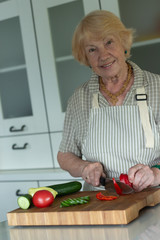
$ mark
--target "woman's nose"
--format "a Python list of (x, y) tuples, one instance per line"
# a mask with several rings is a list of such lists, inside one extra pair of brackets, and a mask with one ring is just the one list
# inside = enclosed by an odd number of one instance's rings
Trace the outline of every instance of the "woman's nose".
[(109, 55), (109, 53), (107, 49), (104, 48), (100, 50), (100, 60), (103, 61), (107, 59)]

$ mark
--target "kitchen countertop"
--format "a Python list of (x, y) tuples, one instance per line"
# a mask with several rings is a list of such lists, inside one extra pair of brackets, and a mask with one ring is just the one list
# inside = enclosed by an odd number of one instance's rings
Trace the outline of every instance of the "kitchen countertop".
[(68, 172), (58, 168), (56, 169), (37, 169), (19, 170), (0, 170), (0, 181), (22, 181), (20, 180), (26, 181), (31, 180), (29, 181), (40, 180), (62, 180), (62, 178), (65, 182), (65, 180), (73, 178), (74, 179)]
[(132, 222), (127, 225), (115, 225), (109, 226), (111, 225), (95, 226), (55, 226), (23, 227), (9, 227), (7, 222), (0, 222), (0, 240), (40, 240), (38, 239), (45, 240), (62, 240), (60, 239), (67, 240), (75, 240), (89, 239), (96, 240), (100, 238), (102, 240), (145, 240), (151, 240), (149, 239), (160, 240), (160, 204), (156, 205), (158, 206), (152, 207), (147, 207), (141, 211), (139, 217)]

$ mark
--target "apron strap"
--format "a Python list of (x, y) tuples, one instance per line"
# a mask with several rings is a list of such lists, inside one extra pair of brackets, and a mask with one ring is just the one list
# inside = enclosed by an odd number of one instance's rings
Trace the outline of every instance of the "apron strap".
[(141, 121), (143, 128), (146, 139), (146, 148), (154, 148), (154, 137), (151, 126), (149, 118), (149, 114), (147, 104), (147, 95), (146, 95), (144, 87), (141, 87), (136, 89), (136, 99), (139, 109)]
[(99, 108), (98, 98), (98, 94), (96, 93), (93, 94), (92, 103), (92, 108)]

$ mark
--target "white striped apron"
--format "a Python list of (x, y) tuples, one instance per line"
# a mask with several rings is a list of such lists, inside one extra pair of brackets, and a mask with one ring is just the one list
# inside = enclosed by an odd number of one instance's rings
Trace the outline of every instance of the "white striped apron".
[[(87, 134), (83, 144), (82, 145), (82, 153), (85, 159), (95, 162), (99, 161), (103, 163), (105, 170), (109, 177), (119, 178), (121, 173), (127, 173), (129, 168), (135, 165), (140, 163), (145, 164), (150, 166), (157, 163), (155, 159), (160, 156), (160, 152), (159, 148), (160, 144), (160, 137), (158, 131), (151, 108), (148, 109), (146, 99), (142, 101), (137, 101), (137, 105), (133, 105), (129, 106), (125, 105), (119, 106), (105, 107), (99, 108), (98, 99), (98, 94), (93, 96), (93, 102), (91, 111), (90, 115), (89, 126)], [(142, 100), (141, 95), (143, 99), (145, 95), (144, 87), (140, 89), (137, 89), (137, 100)], [(91, 185), (85, 183), (85, 190), (89, 189), (93, 191)]]

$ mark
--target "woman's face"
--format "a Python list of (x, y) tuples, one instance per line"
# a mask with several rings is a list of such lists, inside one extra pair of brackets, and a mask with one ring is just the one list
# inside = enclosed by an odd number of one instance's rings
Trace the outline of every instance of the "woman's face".
[(95, 73), (100, 76), (104, 79), (108, 79), (113, 78), (116, 76), (121, 76), (123, 72), (126, 68), (126, 64), (125, 62), (126, 60), (124, 51), (125, 51), (122, 45), (119, 40), (119, 39), (112, 35), (108, 35), (104, 40), (94, 40), (86, 41), (85, 44), (85, 52), (89, 63)]

